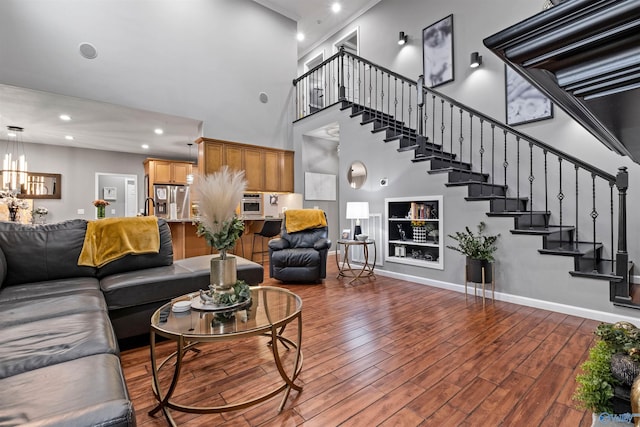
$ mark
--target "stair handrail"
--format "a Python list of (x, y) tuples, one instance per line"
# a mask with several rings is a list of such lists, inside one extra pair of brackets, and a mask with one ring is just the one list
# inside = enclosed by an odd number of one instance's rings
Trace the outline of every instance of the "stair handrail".
[[(423, 105), (419, 100), (424, 100), (424, 95), (431, 95), (433, 100), (437, 96), (443, 103), (447, 102), (450, 106), (477, 118), (482, 122), (486, 122), (502, 131), (505, 136), (505, 148), (507, 143), (506, 133), (513, 135), (517, 144), (522, 140), (574, 165), (576, 169), (580, 168), (590, 173), (594, 178), (599, 177), (608, 183), (610, 187), (617, 186), (619, 195), (618, 242), (616, 261), (616, 274), (623, 277), (622, 281), (611, 289), (611, 300), (626, 300), (628, 293), (628, 255), (626, 251), (626, 192), (628, 185), (628, 171), (621, 167), (616, 175), (611, 174), (601, 169), (575, 157), (520, 131), (454, 99), (432, 88), (422, 87), (422, 97), (418, 96), (418, 84), (423, 85), (424, 77), (420, 76), (417, 82), (355, 54), (345, 51), (342, 46), (339, 51), (326, 60), (309, 70), (299, 77), (293, 80), (293, 85), (297, 87), (298, 83), (339, 58), (339, 62), (336, 68), (339, 97), (332, 103), (321, 107), (323, 109), (345, 100), (345, 78), (344, 61), (347, 57), (376, 69), (376, 76), (378, 71), (386, 74), (408, 85), (412, 91), (415, 86), (416, 100), (412, 101), (409, 97), (409, 113), (412, 105), (416, 107), (417, 130), (419, 139), (426, 140), (422, 130), (422, 123), (420, 116)], [(410, 128), (411, 113), (409, 123)]]

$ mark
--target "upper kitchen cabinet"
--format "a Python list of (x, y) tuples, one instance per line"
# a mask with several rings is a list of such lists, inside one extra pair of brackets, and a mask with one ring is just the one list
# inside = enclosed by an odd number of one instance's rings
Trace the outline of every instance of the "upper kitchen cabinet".
[(146, 159), (144, 162), (145, 170), (145, 174), (149, 176), (149, 182), (151, 185), (156, 184), (162, 184), (187, 185), (187, 178), (192, 172), (192, 163), (190, 162), (165, 160), (159, 159)]
[(219, 170), (222, 165), (228, 165), (231, 170), (244, 170), (247, 181), (247, 190), (252, 191), (279, 192), (293, 192), (294, 188), (293, 179), (294, 173), (293, 152), (289, 151), (205, 138), (201, 138), (196, 141), (198, 145), (198, 164), (204, 166), (200, 169), (201, 173), (209, 174)]

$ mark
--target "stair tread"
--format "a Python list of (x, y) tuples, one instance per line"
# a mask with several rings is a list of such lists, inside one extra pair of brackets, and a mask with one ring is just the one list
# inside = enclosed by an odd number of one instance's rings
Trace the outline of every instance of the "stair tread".
[[(562, 247), (548, 248), (538, 249), (538, 252), (542, 254), (554, 255), (567, 256), (581, 256), (587, 254), (593, 250), (593, 242), (578, 242), (577, 244), (568, 242), (565, 242), (565, 245)], [(596, 243), (597, 248), (602, 248), (604, 244), (600, 243)]]
[[(521, 211), (512, 211), (492, 212), (488, 212), (486, 216), (494, 217), (492, 216), (499, 217), (501, 216), (512, 217), (530, 215), (530, 214), (535, 215), (549, 215), (552, 213), (549, 211), (533, 211), (523, 210)], [(566, 225), (562, 227), (567, 227)]]
[(482, 173), (458, 168), (453, 167), (450, 167), (446, 168), (439, 169), (433, 170), (428, 172), (430, 173), (434, 173), (453, 172), (459, 172), (464, 173), (468, 175), (480, 175), (485, 177), (489, 177), (489, 175), (485, 173)]
[(577, 277), (582, 277), (598, 279), (602, 280), (615, 281), (619, 281), (624, 278), (613, 273), (612, 272), (612, 261), (607, 259), (603, 259), (598, 262), (597, 269), (595, 271), (591, 269), (582, 271), (570, 271), (570, 275)]
[(507, 196), (507, 197), (499, 195), (485, 195), (481, 196), (469, 196), (465, 197), (465, 200), (472, 201), (496, 200), (510, 200), (527, 201), (530, 199), (527, 197), (519, 197), (521, 198), (511, 197)]
[(455, 182), (445, 183), (445, 186), (449, 187), (456, 186), (477, 185), (481, 185), (484, 187), (490, 187), (499, 188), (504, 190), (505, 186), (503, 185), (487, 183), (488, 182), (468, 181), (457, 181), (459, 182)]
[(561, 230), (565, 231), (573, 230), (576, 228), (572, 226), (562, 226), (562, 227), (551, 225), (547, 227), (537, 226), (529, 227), (525, 229), (514, 229), (510, 230), (511, 234), (520, 234), (543, 235), (547, 235), (555, 233)]

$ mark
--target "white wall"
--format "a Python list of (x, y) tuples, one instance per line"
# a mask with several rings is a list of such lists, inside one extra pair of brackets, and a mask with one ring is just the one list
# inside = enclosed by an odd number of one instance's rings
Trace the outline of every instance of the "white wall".
[[(296, 23), (249, 0), (8, 0), (0, 2), (0, 40), (7, 41), (0, 44), (0, 83), (23, 87), (203, 120), (203, 136), (280, 148), (291, 148), (288, 104), (296, 68)], [(77, 51), (81, 42), (94, 43), (99, 55), (95, 60), (83, 59)], [(261, 91), (268, 93), (269, 102), (265, 105), (258, 100)]]

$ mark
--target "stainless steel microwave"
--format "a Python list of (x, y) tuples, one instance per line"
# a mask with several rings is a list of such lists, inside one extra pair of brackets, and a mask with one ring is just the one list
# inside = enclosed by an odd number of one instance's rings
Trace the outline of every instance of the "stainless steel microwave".
[(240, 212), (242, 216), (262, 216), (263, 212), (263, 198), (262, 194), (258, 193), (245, 193), (242, 198), (240, 208)]

